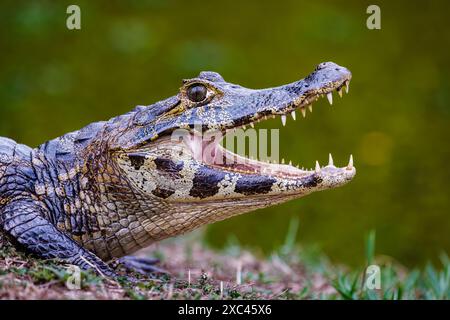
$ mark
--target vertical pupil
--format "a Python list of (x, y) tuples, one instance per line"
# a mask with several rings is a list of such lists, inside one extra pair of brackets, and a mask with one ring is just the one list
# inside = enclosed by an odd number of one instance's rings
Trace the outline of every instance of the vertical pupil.
[(191, 87), (190, 86), (188, 93), (189, 99), (195, 102), (199, 102), (205, 99), (206, 97), (206, 87), (202, 85), (195, 85)]

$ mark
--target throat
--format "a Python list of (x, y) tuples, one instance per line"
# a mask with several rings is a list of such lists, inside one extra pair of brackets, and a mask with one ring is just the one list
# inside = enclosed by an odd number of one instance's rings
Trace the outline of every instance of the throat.
[(188, 144), (189, 149), (194, 159), (203, 164), (226, 171), (244, 174), (272, 176), (283, 178), (297, 178), (312, 174), (310, 170), (305, 170), (292, 166), (292, 164), (281, 164), (274, 162), (273, 163), (257, 160), (242, 156), (224, 148), (220, 143), (221, 140), (218, 135), (210, 137), (202, 137), (202, 136), (192, 134)]

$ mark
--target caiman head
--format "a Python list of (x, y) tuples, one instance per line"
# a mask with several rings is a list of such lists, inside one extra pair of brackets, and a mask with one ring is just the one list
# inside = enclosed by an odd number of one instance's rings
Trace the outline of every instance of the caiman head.
[(313, 170), (300, 169), (291, 165), (265, 162), (241, 157), (222, 147), (219, 139), (237, 128), (245, 128), (271, 117), (280, 117), (284, 126), (288, 116), (295, 119), (298, 109), (304, 115), (313, 102), (325, 95), (331, 104), (334, 90), (341, 95), (343, 90), (348, 91), (351, 74), (349, 70), (330, 61), (318, 65), (314, 71), (304, 79), (282, 86), (258, 90), (250, 89), (226, 82), (217, 72), (201, 72), (198, 77), (184, 81), (178, 95), (149, 106), (139, 106), (131, 113), (127, 126), (108, 143), (114, 164), (126, 178), (134, 193), (147, 197), (153, 203), (160, 203), (173, 214), (174, 220), (187, 225), (182, 231), (204, 224), (224, 219), (237, 214), (298, 198), (313, 192), (340, 186), (350, 181), (356, 173), (351, 156), (348, 165), (341, 168), (334, 166), (331, 156), (327, 166), (322, 167), (317, 163)]

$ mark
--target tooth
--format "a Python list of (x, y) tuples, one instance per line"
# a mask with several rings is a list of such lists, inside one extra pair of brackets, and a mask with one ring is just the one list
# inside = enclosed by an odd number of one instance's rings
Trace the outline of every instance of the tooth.
[(348, 169), (352, 169), (353, 167), (353, 157), (354, 156), (350, 155), (349, 162), (347, 166)]
[(254, 127), (254, 123), (250, 123), (250, 125), (253, 129)]
[(274, 115), (272, 115), (272, 119), (275, 119), (277, 117)]
[(337, 91), (340, 97), (342, 98), (342, 87), (341, 87), (337, 89)]
[(329, 163), (328, 164), (329, 166), (333, 166), (333, 159), (331, 153), (329, 155)]
[(298, 165), (297, 163), (296, 168), (299, 169), (299, 164)]
[(318, 172), (320, 172), (320, 168), (321, 170), (319, 162), (317, 160), (316, 162), (315, 171)]
[(332, 93), (330, 92), (328, 93), (327, 94), (327, 98), (331, 106), (333, 104)]
[(313, 110), (312, 105), (311, 103), (308, 107), (310, 112), (312, 113)]
[(246, 125), (243, 125), (243, 129), (246, 130)]
[(281, 115), (281, 120), (284, 127), (286, 124), (286, 119), (287, 121), (286, 116), (287, 115)]
[(346, 93), (350, 92), (349, 91), (349, 81), (348, 79), (345, 83), (346, 87)]
[(282, 164), (285, 164), (285, 160), (286, 159), (282, 158)]
[(296, 120), (296, 114), (295, 110), (291, 112), (291, 115), (294, 121)]
[(304, 118), (306, 117), (306, 111), (304, 107), (300, 109), (302, 110), (301, 111)]
[(292, 166), (292, 161), (289, 161), (289, 165)]

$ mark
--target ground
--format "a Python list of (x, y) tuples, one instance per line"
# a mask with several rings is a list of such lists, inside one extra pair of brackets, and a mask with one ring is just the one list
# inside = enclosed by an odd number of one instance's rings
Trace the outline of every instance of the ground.
[(91, 273), (82, 273), (82, 290), (70, 290), (65, 286), (70, 274), (63, 266), (51, 261), (44, 261), (18, 252), (4, 241), (0, 253), (0, 298), (5, 299), (145, 299), (197, 299), (206, 298), (210, 299), (231, 298), (258, 299), (270, 299), (301, 298), (306, 293), (303, 289), (308, 286), (317, 294), (328, 294), (337, 292), (320, 274), (308, 276), (304, 266), (299, 263), (286, 264), (281, 258), (274, 255), (269, 259), (261, 259), (247, 251), (240, 250), (235, 252), (217, 252), (185, 238), (184, 241), (168, 241), (152, 246), (146, 250), (162, 260), (159, 266), (168, 271), (167, 275), (156, 275), (155, 279), (136, 287), (127, 285), (125, 280), (121, 283), (100, 278)]
[[(236, 245), (229, 246), (226, 250), (217, 251), (207, 247), (195, 236), (166, 241), (154, 245), (138, 255), (151, 255), (162, 260), (159, 266), (169, 272), (162, 275), (153, 275), (153, 279), (142, 278), (142, 283), (133, 285), (124, 279), (114, 281), (102, 278), (90, 272), (81, 272), (80, 289), (69, 289), (67, 282), (72, 279), (70, 269), (54, 261), (44, 261), (17, 251), (4, 238), (0, 238), (0, 299), (428, 299), (449, 299), (450, 264), (447, 256), (443, 257), (444, 270), (438, 270), (429, 265), (423, 272), (416, 270), (408, 271), (404, 267), (387, 262), (382, 263), (381, 282), (383, 288), (376, 290), (364, 290), (365, 272), (351, 271), (341, 266), (332, 266), (328, 260), (318, 253), (304, 250), (293, 245), (288, 234), (285, 245), (268, 257), (258, 256)], [(369, 252), (368, 260), (372, 260), (374, 246), (368, 241), (367, 247)]]

